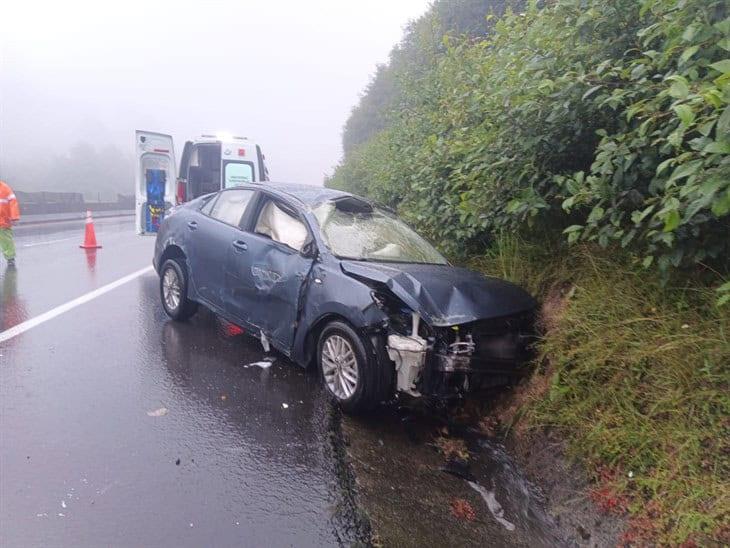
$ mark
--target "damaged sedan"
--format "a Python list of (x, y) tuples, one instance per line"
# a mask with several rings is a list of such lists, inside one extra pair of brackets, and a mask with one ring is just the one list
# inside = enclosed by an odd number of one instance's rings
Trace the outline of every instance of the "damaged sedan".
[(506, 384), (521, 376), (528, 357), (536, 302), (528, 293), (513, 284), (450, 265), (438, 251), (391, 212), (355, 195), (325, 188), (299, 185), (251, 183), (202, 197), (172, 210), (159, 229), (153, 263), (160, 277), (160, 296), (167, 315), (180, 322), (192, 316), (201, 304), (258, 338), (267, 352), (271, 346), (299, 365), (318, 367), (327, 390), (345, 411), (357, 412), (402, 392), (411, 396), (459, 397), (485, 387)]

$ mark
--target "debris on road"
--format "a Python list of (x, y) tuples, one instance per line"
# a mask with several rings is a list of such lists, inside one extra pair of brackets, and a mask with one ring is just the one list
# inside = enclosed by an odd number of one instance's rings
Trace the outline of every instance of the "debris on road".
[(260, 339), (264, 352), (267, 353), (270, 351), (270, 344), (268, 339), (265, 334), (261, 331), (260, 338)]
[(440, 470), (447, 473), (468, 481), (475, 481), (470, 469), (468, 461), (451, 458), (444, 466), (440, 467)]
[(474, 521), (476, 518), (476, 514), (473, 508), (469, 502), (464, 499), (459, 498), (452, 500), (451, 505), (452, 514), (459, 519), (470, 521)]
[(484, 434), (489, 437), (496, 437), (499, 430), (499, 422), (497, 418), (491, 415), (486, 415), (479, 421), (478, 426), (479, 430)]
[(263, 359), (263, 360), (251, 363), (244, 366), (245, 368), (254, 367), (259, 367), (263, 369), (267, 369), (272, 366), (276, 359), (272, 357), (267, 357)]
[(504, 517), (504, 510), (501, 505), (496, 499), (495, 493), (487, 489), (478, 483), (470, 481), (469, 485), (480, 494), (486, 503), (488, 508), (496, 520), (506, 528), (507, 530), (512, 531), (515, 529), (515, 525), (506, 519)]
[(161, 408), (147, 412), (147, 415), (151, 417), (161, 417), (167, 415), (169, 411), (166, 407), (162, 407)]
[(435, 447), (448, 459), (456, 458), (465, 461), (469, 461), (469, 452), (463, 439), (457, 438), (447, 438), (443, 436), (440, 436), (434, 440)]

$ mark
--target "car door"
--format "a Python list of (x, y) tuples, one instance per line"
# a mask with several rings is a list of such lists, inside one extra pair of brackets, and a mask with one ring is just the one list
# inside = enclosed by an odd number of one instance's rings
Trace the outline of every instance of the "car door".
[(135, 174), (135, 229), (137, 234), (156, 233), (167, 211), (175, 202), (176, 168), (172, 136), (154, 132), (137, 130), (135, 136), (136, 169)]
[(239, 225), (248, 205), (256, 192), (252, 190), (238, 189), (222, 192), (188, 221), (187, 228), (191, 233), (190, 238), (191, 246), (190, 255), (192, 283), (197, 294), (210, 305), (223, 311), (225, 310), (223, 293), (225, 284), (224, 267), (229, 248), (237, 238), (240, 231)]
[(192, 199), (192, 193), (188, 190), (189, 169), (193, 145), (193, 141), (186, 141), (183, 147), (180, 163), (180, 167), (177, 176), (176, 203), (181, 204)]
[(226, 264), (226, 310), (244, 324), (261, 332), (280, 350), (288, 355), (292, 344), (297, 321), (302, 289), (312, 267), (314, 253), (304, 253), (303, 249), (311, 248), (311, 237), (305, 221), (292, 207), (265, 194), (261, 193), (244, 228), (229, 248)]

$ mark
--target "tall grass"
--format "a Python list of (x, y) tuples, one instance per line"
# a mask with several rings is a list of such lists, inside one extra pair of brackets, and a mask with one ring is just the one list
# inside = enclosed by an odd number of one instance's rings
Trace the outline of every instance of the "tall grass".
[(553, 426), (563, 432), (574, 455), (582, 459), (633, 516), (627, 540), (642, 543), (678, 544), (689, 540), (702, 544), (712, 541), (721, 545), (728, 541), (730, 502), (730, 306), (718, 307), (715, 289), (695, 280), (661, 286), (655, 275), (638, 267), (625, 254), (583, 247), (567, 252), (550, 245), (536, 245), (512, 236), (499, 237), (488, 254), (473, 263), (484, 271), (521, 283), (549, 303), (561, 299), (562, 307), (544, 307), (548, 329), (541, 342), (541, 362), (550, 364), (536, 375), (549, 375), (548, 390), (535, 393), (518, 419), (532, 426)]

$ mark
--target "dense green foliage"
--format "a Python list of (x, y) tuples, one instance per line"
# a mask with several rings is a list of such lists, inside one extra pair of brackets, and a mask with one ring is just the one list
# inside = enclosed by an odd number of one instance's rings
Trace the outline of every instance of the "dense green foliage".
[[(615, 245), (631, 249), (648, 266), (655, 261), (665, 273), (672, 267), (703, 263), (725, 268), (730, 248), (730, 40), (728, 4), (722, 0), (555, 0), (540, 8), (533, 1), (523, 14), (507, 13), (481, 39), (443, 39), (444, 48), (433, 48), (433, 42), (411, 34), (411, 48), (423, 43), (420, 70), (394, 65), (388, 79), (396, 98), (393, 108), (372, 127), (380, 130), (366, 140), (352, 139), (343, 162), (327, 184), (365, 194), (394, 206), (450, 253), (477, 250), (497, 232), (506, 229), (564, 232), (568, 242), (595, 241), (606, 247)], [(367, 104), (372, 85), (360, 105)]]
[(502, 15), (507, 7), (517, 7), (524, 4), (524, 0), (436, 0), (426, 15), (412, 22), (407, 26), (402, 41), (391, 51), (389, 64), (379, 65), (372, 79), (345, 125), (343, 132), (343, 148), (348, 155), (357, 146), (365, 142), (392, 123), (391, 112), (396, 109), (401, 97), (401, 87), (398, 82), (405, 78), (416, 78), (433, 69), (435, 58), (445, 51), (443, 36), (447, 35), (462, 36), (474, 38), (484, 36), (490, 27), (486, 16)]

